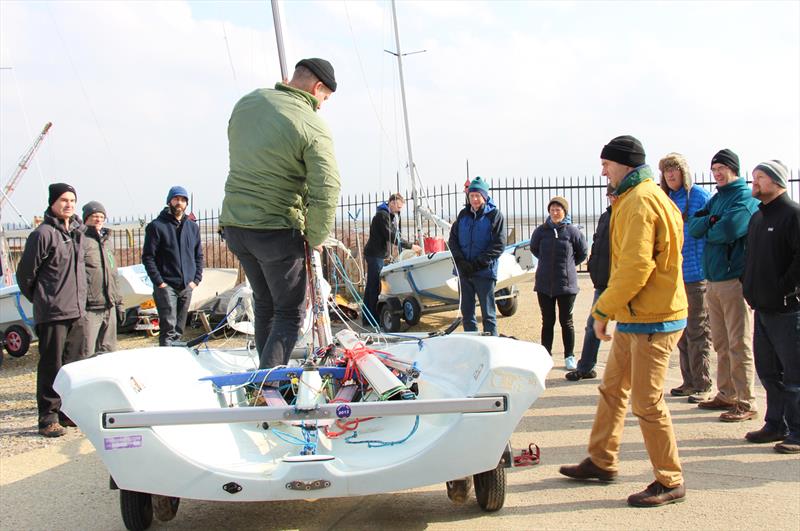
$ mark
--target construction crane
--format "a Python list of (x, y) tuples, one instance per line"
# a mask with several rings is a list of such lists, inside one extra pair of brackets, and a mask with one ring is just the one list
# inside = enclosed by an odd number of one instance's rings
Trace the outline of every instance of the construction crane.
[(12, 176), (4, 188), (0, 197), (0, 209), (9, 198), (24, 173), (28, 168), (28, 166), (45, 137), (52, 126), (52, 122), (47, 122), (41, 132), (27, 151), (21, 158)]
[[(13, 174), (3, 189), (0, 198), (0, 213), (1, 215), (3, 205), (7, 202), (22, 219), (21, 215), (10, 201), (10, 196), (13, 192), (41, 144), (47, 134), (52, 126), (52, 122), (48, 122), (30, 147), (20, 159), (16, 168)], [(10, 265), (10, 254), (8, 244), (3, 227), (0, 224), (0, 274), (2, 274), (2, 279), (0, 285), (9, 286), (14, 283), (13, 274)]]

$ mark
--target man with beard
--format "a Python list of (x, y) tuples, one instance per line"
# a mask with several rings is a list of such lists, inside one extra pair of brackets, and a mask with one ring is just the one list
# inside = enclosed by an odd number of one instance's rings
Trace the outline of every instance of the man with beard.
[(167, 195), (167, 205), (157, 218), (146, 226), (142, 256), (142, 262), (154, 287), (154, 296), (159, 318), (159, 346), (169, 346), (181, 338), (186, 322), (193, 289), (201, 282), (203, 267), (203, 255), (198, 225), (186, 216), (189, 193), (183, 186), (172, 186)]
[(87, 290), (84, 269), (84, 231), (79, 217), (75, 214), (76, 190), (67, 183), (54, 183), (49, 186), (49, 206), (45, 212), (43, 222), (27, 238), (23, 254), (17, 269), (17, 280), (20, 291), (33, 305), (33, 313), (39, 344), (40, 357), (37, 372), (38, 432), (45, 437), (59, 437), (65, 434), (64, 426), (76, 426), (60, 411), (61, 399), (53, 388), (55, 377), (62, 365), (81, 359), (84, 339), (84, 318)]

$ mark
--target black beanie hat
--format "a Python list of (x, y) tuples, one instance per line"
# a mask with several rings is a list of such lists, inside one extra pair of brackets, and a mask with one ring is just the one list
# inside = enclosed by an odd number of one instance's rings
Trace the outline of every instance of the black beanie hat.
[(738, 155), (731, 150), (726, 148), (721, 150), (714, 155), (711, 162), (711, 166), (717, 163), (723, 164), (729, 168), (738, 176), (740, 169), (740, 163)]
[(49, 185), (48, 192), (49, 190), (48, 205), (51, 206), (66, 192), (71, 192), (75, 195), (77, 200), (77, 194), (75, 190), (71, 185), (64, 183), (54, 183)]
[(104, 207), (100, 202), (95, 201), (91, 201), (83, 206), (83, 214), (82, 218), (85, 223), (87, 218), (93, 214), (98, 212), (102, 213), (107, 217), (106, 211)]
[(628, 135), (616, 137), (606, 144), (601, 152), (601, 159), (613, 161), (631, 167), (637, 167), (645, 163), (645, 151), (640, 141), (632, 136)]
[(324, 59), (318, 58), (310, 58), (301, 60), (297, 63), (295, 68), (302, 66), (309, 69), (321, 82), (333, 92), (336, 92), (337, 84), (334, 74), (334, 70), (330, 62)]

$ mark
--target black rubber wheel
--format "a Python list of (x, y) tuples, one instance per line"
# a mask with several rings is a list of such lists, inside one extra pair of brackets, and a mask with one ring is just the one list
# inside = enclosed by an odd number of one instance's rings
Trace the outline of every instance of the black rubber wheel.
[[(514, 295), (513, 297), (496, 301), (496, 306), (499, 312), (504, 316), (511, 316), (515, 314), (518, 308), (518, 296)], [(506, 296), (511, 294), (510, 289), (505, 288), (498, 291), (496, 295)]]
[(412, 326), (418, 324), (420, 320), (422, 312), (421, 307), (418, 301), (412, 297), (408, 297), (403, 302), (403, 317), (408, 324)]
[(2, 367), (4, 356), (4, 350), (1, 344), (0, 347), (0, 367)]
[(153, 512), (156, 519), (160, 521), (170, 521), (176, 516), (180, 502), (180, 498), (167, 496), (156, 495), (152, 495), (152, 500)]
[(152, 523), (153, 519), (153, 511), (152, 498), (151, 494), (120, 489), (120, 505), (123, 522), (128, 530), (135, 531), (142, 531), (148, 529)]
[(25, 355), (29, 349), (31, 341), (31, 337), (27, 330), (22, 326), (14, 324), (8, 327), (4, 334), (4, 343), (6, 351), (13, 357), (21, 357)]
[(391, 299), (382, 305), (379, 314), (380, 324), (383, 330), (387, 332), (396, 332), (400, 330), (401, 321), (400, 314), (398, 310), (402, 309), (399, 301), (395, 299)]
[(500, 465), (494, 469), (474, 475), (474, 487), (478, 505), (485, 511), (489, 512), (493, 512), (502, 508), (504, 504), (506, 491), (506, 477), (505, 468)]

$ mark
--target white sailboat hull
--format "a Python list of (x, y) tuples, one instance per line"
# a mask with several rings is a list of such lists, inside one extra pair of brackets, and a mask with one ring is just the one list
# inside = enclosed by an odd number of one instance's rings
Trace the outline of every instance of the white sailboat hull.
[[(213, 351), (194, 352), (183, 348), (149, 348), (112, 353), (63, 366), (54, 385), (63, 402), (62, 410), (85, 432), (120, 489), (177, 497), (225, 501), (258, 501), (337, 497), (381, 493), (443, 482), (496, 468), (509, 438), (526, 410), (542, 394), (552, 359), (540, 345), (510, 339), (457, 334), (424, 340), (421, 349), (416, 340), (381, 348), (395, 355), (414, 360), (421, 371), (417, 400), (400, 402), (424, 410), (426, 401), (487, 396), (505, 396), (506, 410), (488, 413), (419, 414), (419, 426), (414, 432), (415, 415), (384, 416), (359, 425), (357, 440), (404, 441), (395, 445), (372, 448), (342, 438), (319, 436), (317, 456), (301, 456), (298, 447), (275, 435), (275, 429), (299, 437), (300, 428), (271, 421), (267, 430), (260, 421), (123, 428), (103, 427), (104, 415), (122, 412), (194, 411), (211, 408), (231, 415), (243, 410), (268, 412), (269, 407), (238, 407), (214, 391), (211, 383), (198, 378), (235, 370), (240, 360), (248, 369), (254, 361)], [(326, 485), (311, 491), (290, 489), (291, 483)], [(223, 487), (232, 483), (242, 488), (233, 493)]]
[[(142, 263), (131, 266), (121, 267), (117, 269), (117, 277), (118, 287), (122, 297), (123, 305), (126, 309), (138, 306), (153, 298), (153, 286)], [(207, 303), (216, 296), (234, 287), (237, 279), (238, 271), (233, 268), (205, 268), (203, 272), (203, 280), (193, 292), (189, 311), (194, 311)]]

